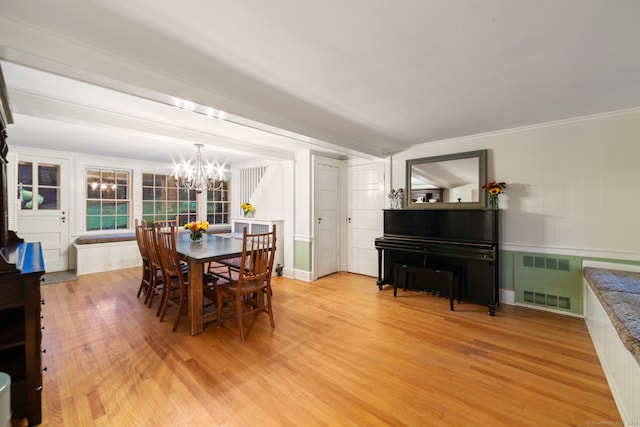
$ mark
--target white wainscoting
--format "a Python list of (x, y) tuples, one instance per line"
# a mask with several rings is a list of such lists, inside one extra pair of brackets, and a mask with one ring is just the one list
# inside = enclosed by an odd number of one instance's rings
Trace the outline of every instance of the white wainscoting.
[[(584, 277), (583, 284), (585, 292), (585, 320), (591, 337), (595, 347), (613, 396), (625, 426), (637, 425), (640, 421), (640, 365), (634, 355), (625, 347), (604, 308)], [(609, 265), (604, 268), (614, 268), (620, 270), (630, 269), (637, 272), (634, 268), (626, 268), (621, 263), (614, 266)], [(584, 266), (603, 267), (594, 263), (584, 262)]]
[(76, 270), (78, 275), (109, 271), (134, 267), (143, 265), (137, 243), (134, 239), (133, 241), (129, 241), (102, 243), (84, 244), (74, 244), (77, 254)]

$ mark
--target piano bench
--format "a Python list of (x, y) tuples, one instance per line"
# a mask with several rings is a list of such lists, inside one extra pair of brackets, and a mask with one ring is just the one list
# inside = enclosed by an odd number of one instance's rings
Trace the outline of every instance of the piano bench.
[[(454, 311), (455, 286), (457, 281), (458, 299), (458, 303), (460, 303), (461, 297), (461, 273), (459, 268), (454, 266), (436, 266), (428, 267), (396, 263), (394, 266), (394, 297), (397, 297), (397, 289), (401, 284), (405, 292), (408, 288), (412, 288), (416, 289), (416, 276), (434, 284), (444, 284), (448, 290), (450, 303), (450, 310)], [(440, 295), (438, 291), (435, 295)]]

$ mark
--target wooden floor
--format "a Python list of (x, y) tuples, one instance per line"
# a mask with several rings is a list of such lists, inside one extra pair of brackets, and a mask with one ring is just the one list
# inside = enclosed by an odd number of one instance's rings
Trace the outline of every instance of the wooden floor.
[(220, 328), (210, 323), (200, 336), (188, 336), (185, 318), (175, 334), (171, 332), (172, 321), (161, 322), (136, 296), (140, 269), (129, 269), (82, 276), (76, 281), (43, 285), (44, 364), (43, 425), (50, 426), (277, 426), (431, 426), (583, 426), (597, 423), (622, 424), (583, 319), (502, 304), (495, 317), (488, 316), (486, 307), (463, 303), (450, 313), (447, 299), (414, 292), (401, 292), (396, 299), (390, 289), (379, 291), (373, 278), (341, 273), (310, 283), (281, 278), (273, 278), (276, 329), (272, 330), (264, 312), (251, 322), (247, 342), (243, 345), (232, 321)]

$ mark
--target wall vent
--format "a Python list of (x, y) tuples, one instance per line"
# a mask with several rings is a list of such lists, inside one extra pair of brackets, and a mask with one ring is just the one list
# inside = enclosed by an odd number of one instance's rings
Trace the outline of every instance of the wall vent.
[(525, 255), (523, 258), (523, 266), (526, 267), (542, 269), (563, 271), (570, 272), (570, 260), (552, 257), (534, 256)]
[(571, 302), (569, 297), (564, 297), (550, 294), (546, 294), (538, 292), (530, 291), (524, 291), (524, 302), (529, 303), (564, 309), (571, 310)]

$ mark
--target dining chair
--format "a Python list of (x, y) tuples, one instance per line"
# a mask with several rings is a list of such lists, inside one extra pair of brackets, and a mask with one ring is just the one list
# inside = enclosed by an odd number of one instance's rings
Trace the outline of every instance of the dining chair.
[[(235, 312), (238, 328), (242, 342), (245, 342), (244, 318), (265, 311), (269, 316), (271, 327), (275, 328), (272, 306), (272, 296), (270, 276), (272, 271), (274, 254), (276, 249), (276, 226), (274, 225), (271, 232), (251, 234), (247, 234), (246, 227), (243, 231), (243, 248), (239, 266), (245, 266), (238, 270), (237, 278), (217, 285), (217, 313), (218, 327), (222, 326), (224, 319)], [(233, 304), (228, 313), (223, 313), (223, 303), (229, 299)]]
[(142, 229), (143, 235), (147, 250), (150, 272), (151, 272), (150, 279), (149, 291), (145, 300), (146, 304), (151, 307), (156, 296), (160, 297), (160, 303), (156, 312), (157, 317), (160, 313), (162, 308), (165, 291), (166, 293), (163, 277), (162, 267), (160, 261), (159, 252), (154, 235), (154, 226), (152, 224)]
[[(168, 229), (164, 228), (159, 224), (153, 224), (154, 236), (159, 252), (160, 262), (162, 269), (165, 287), (160, 321), (163, 321), (169, 306), (173, 306), (177, 307), (177, 312), (172, 331), (176, 332), (181, 316), (185, 314), (187, 309), (186, 302), (188, 286), (188, 271), (185, 271), (176, 248), (177, 229), (175, 225), (171, 225)], [(207, 274), (203, 274), (203, 308), (216, 305), (216, 293), (215, 289), (217, 282), (217, 277)]]
[(142, 277), (137, 296), (139, 298), (141, 294), (145, 294), (145, 300), (150, 290), (151, 282), (151, 272), (148, 254), (148, 249), (144, 237), (143, 230), (146, 226), (146, 221), (140, 221), (135, 218), (135, 231), (136, 239), (142, 260)]

